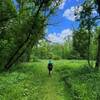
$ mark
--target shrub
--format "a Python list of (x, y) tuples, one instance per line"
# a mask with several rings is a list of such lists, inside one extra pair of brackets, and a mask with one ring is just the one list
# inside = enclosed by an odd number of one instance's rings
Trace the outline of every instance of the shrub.
[(38, 62), (39, 60), (36, 56), (32, 55), (31, 56), (29, 61), (32, 62)]
[(54, 55), (53, 55), (52, 59), (56, 60), (60, 60), (62, 58), (60, 56)]

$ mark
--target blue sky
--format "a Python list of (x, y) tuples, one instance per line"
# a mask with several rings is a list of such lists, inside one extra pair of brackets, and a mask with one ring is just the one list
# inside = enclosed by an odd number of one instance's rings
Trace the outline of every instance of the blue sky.
[(66, 0), (66, 1), (62, 9), (58, 9), (56, 13), (56, 15), (51, 18), (50, 23), (57, 23), (58, 21), (58, 24), (55, 24), (58, 26), (53, 25), (55, 26), (49, 26), (48, 29), (49, 33), (54, 32), (58, 32), (58, 33), (67, 28), (73, 29), (71, 28), (75, 27), (74, 28), (78, 27), (78, 23), (75, 21), (70, 20), (67, 18), (63, 16), (64, 12), (68, 9), (71, 9), (71, 7), (76, 6), (77, 6), (81, 5), (84, 0)]
[[(49, 24), (53, 24), (54, 25), (49, 25), (46, 29), (47, 35), (46, 33), (46, 38), (52, 42), (55, 43), (53, 42), (60, 43), (64, 43), (66, 39), (67, 39), (72, 36), (73, 31), (73, 27), (74, 29), (78, 28), (79, 24), (80, 23), (75, 21), (75, 17), (74, 12), (77, 11), (79, 12), (82, 11), (82, 7), (81, 4), (85, 1), (83, 0), (61, 0), (63, 1), (62, 3), (56, 11), (55, 16), (54, 14), (51, 18), (50, 16), (49, 23)], [(17, 0), (12, 0), (17, 7), (18, 10), (18, 5), (16, 1)], [(94, 13), (92, 14), (97, 15), (97, 12), (95, 11), (92, 12)]]
[(60, 6), (58, 10), (56, 12), (55, 16), (52, 16), (50, 19), (49, 23), (54, 23), (54, 25), (48, 26), (48, 35), (47, 35), (49, 40), (55, 42), (62, 43), (64, 42), (64, 38), (67, 38), (70, 34), (71, 36), (72, 32), (73, 28), (77, 28), (79, 24), (80, 23), (76, 22), (74, 16), (75, 18), (73, 10), (77, 7), (75, 6), (79, 6), (80, 8), (80, 5), (85, 1), (83, 0), (63, 0), (63, 2)]
[[(47, 27), (47, 33), (46, 37), (49, 38), (47, 39), (53, 42), (62, 43), (65, 41), (63, 40), (72, 34), (72, 32), (73, 28), (77, 28), (79, 24), (79, 23), (75, 21), (74, 11), (76, 6), (80, 6), (84, 1), (85, 0), (63, 0), (62, 4), (60, 5), (55, 14), (55, 15), (52, 16), (49, 21), (50, 24), (54, 24), (55, 25), (51, 25)], [(16, 2), (16, 0), (13, 0), (15, 5), (16, 5), (18, 6)]]

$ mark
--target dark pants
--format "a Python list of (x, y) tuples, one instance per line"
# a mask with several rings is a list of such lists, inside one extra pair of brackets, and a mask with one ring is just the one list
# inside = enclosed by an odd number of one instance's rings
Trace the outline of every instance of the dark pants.
[(50, 72), (51, 72), (53, 68), (53, 64), (49, 63), (48, 66), (49, 74), (50, 76)]

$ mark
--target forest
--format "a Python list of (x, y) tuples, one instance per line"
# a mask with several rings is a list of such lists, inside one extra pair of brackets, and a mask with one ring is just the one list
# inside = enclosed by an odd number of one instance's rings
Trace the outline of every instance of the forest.
[[(72, 0), (74, 1), (68, 0), (0, 0), (0, 100), (100, 100), (100, 41), (100, 0), (81, 0)], [(68, 35), (66, 32), (61, 32), (65, 36), (61, 36), (61, 33), (55, 35), (55, 37), (53, 37), (54, 32), (50, 33), (51, 31), (50, 26), (53, 30), (57, 31), (61, 28), (56, 29), (53, 27), (57, 27), (59, 23), (59, 19), (57, 19), (60, 15), (56, 12), (61, 12), (62, 6), (66, 5), (67, 8), (69, 1), (74, 2), (81, 2), (81, 4), (71, 10), (74, 14), (74, 20), (77, 24), (77, 27), (72, 25), (71, 30), (72, 31), (68, 31)], [(53, 65), (50, 76), (47, 71), (50, 71), (48, 67), (51, 61), (52, 67)], [(60, 37), (56, 42), (56, 36)], [(55, 17), (56, 21), (55, 23), (53, 19)], [(68, 22), (67, 18), (65, 22)]]

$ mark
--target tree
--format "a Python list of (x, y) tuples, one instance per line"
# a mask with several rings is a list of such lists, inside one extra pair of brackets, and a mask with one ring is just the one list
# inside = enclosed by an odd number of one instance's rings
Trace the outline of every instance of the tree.
[[(11, 47), (9, 47), (9, 52), (10, 53), (4, 52), (4, 54), (9, 54), (6, 57), (5, 63), (3, 65), (5, 64), (5, 68), (8, 69), (17, 61), (21, 58), (23, 54), (27, 53), (26, 50), (30, 50), (33, 46), (34, 44), (38, 42), (39, 39), (43, 38), (44, 34), (44, 30), (48, 22), (48, 18), (52, 15), (59, 5), (61, 1), (61, 0), (54, 1), (50, 0), (35, 0), (31, 1), (27, 0), (17, 0), (19, 5), (19, 6), (18, 10), (14, 10), (16, 11), (16, 17), (12, 18), (11, 16), (8, 22), (7, 21), (5, 32), (2, 33), (7, 35), (4, 35), (5, 40), (9, 43), (6, 44), (9, 44), (10, 42)], [(3, 8), (3, 4), (1, 4), (2, 6)], [(12, 1), (11, 4), (13, 5)], [(3, 48), (2, 52), (4, 50)], [(4, 13), (3, 11), (2, 14)], [(2, 38), (1, 39), (2, 41)]]
[(88, 49), (87, 47), (88, 43), (88, 32), (84, 29), (80, 29), (75, 31), (74, 30), (73, 37), (73, 51), (74, 49), (73, 53), (74, 51), (76, 55), (76, 58), (81, 59), (87, 59), (88, 57), (88, 51), (87, 53)]
[[(95, 66), (98, 70), (100, 66), (100, 29), (99, 27), (98, 34), (98, 47), (97, 51), (96, 62)], [(98, 10), (97, 10), (99, 14), (99, 20), (100, 18), (100, 1), (98, 0), (96, 0), (96, 5), (98, 6)]]
[(93, 27), (96, 27), (96, 17), (94, 17), (92, 13), (93, 11), (94, 9), (95, 11), (95, 6), (94, 1), (88, 0), (89, 1), (86, 0), (85, 1), (82, 5), (82, 9), (83, 8), (81, 12), (80, 10), (80, 18), (78, 19), (80, 22), (80, 26), (79, 24), (80, 29), (84, 29), (84, 30), (88, 31), (88, 37), (85, 39), (88, 40), (87, 48), (89, 49), (87, 49), (88, 55), (87, 57), (89, 58), (87, 58), (89, 66), (91, 66), (90, 59), (91, 59), (90, 56), (90, 50), (91, 40), (92, 34), (93, 32), (91, 31), (95, 28)]
[[(96, 23), (98, 20), (99, 18), (100, 20), (100, 4), (99, 0), (91, 0), (93, 1), (89, 0), (87, 1), (85, 0), (85, 1), (82, 6), (83, 8), (83, 9), (80, 13), (80, 19), (79, 17), (80, 21), (80, 28), (85, 28), (83, 29), (88, 30), (88, 40), (87, 38), (88, 42), (88, 63), (90, 67), (90, 52), (91, 38), (93, 34), (94, 33), (90, 30), (95, 29), (96, 29)], [(98, 33), (98, 47), (97, 52), (96, 63), (95, 67), (98, 68), (99, 68), (100, 64), (100, 37)], [(98, 14), (96, 16), (92, 16), (93, 9), (94, 11), (97, 10), (99, 14), (99, 17)]]
[(11, 23), (12, 20), (10, 19), (13, 19), (17, 17), (17, 13), (15, 8), (14, 5), (13, 5), (11, 0), (3, 0), (5, 1), (1, 0), (0, 1), (0, 64), (2, 67), (5, 63), (8, 57), (8, 56), (11, 52), (10, 51), (10, 47), (11, 49), (14, 45), (13, 44), (13, 38), (11, 37), (8, 41), (7, 37), (8, 39), (7, 33), (9, 32), (6, 32), (6, 30), (8, 27), (8, 23)]
[(97, 38), (98, 43), (97, 54), (96, 58), (96, 62), (95, 66), (98, 70), (100, 66), (100, 26), (97, 30), (98, 36), (98, 40)]

